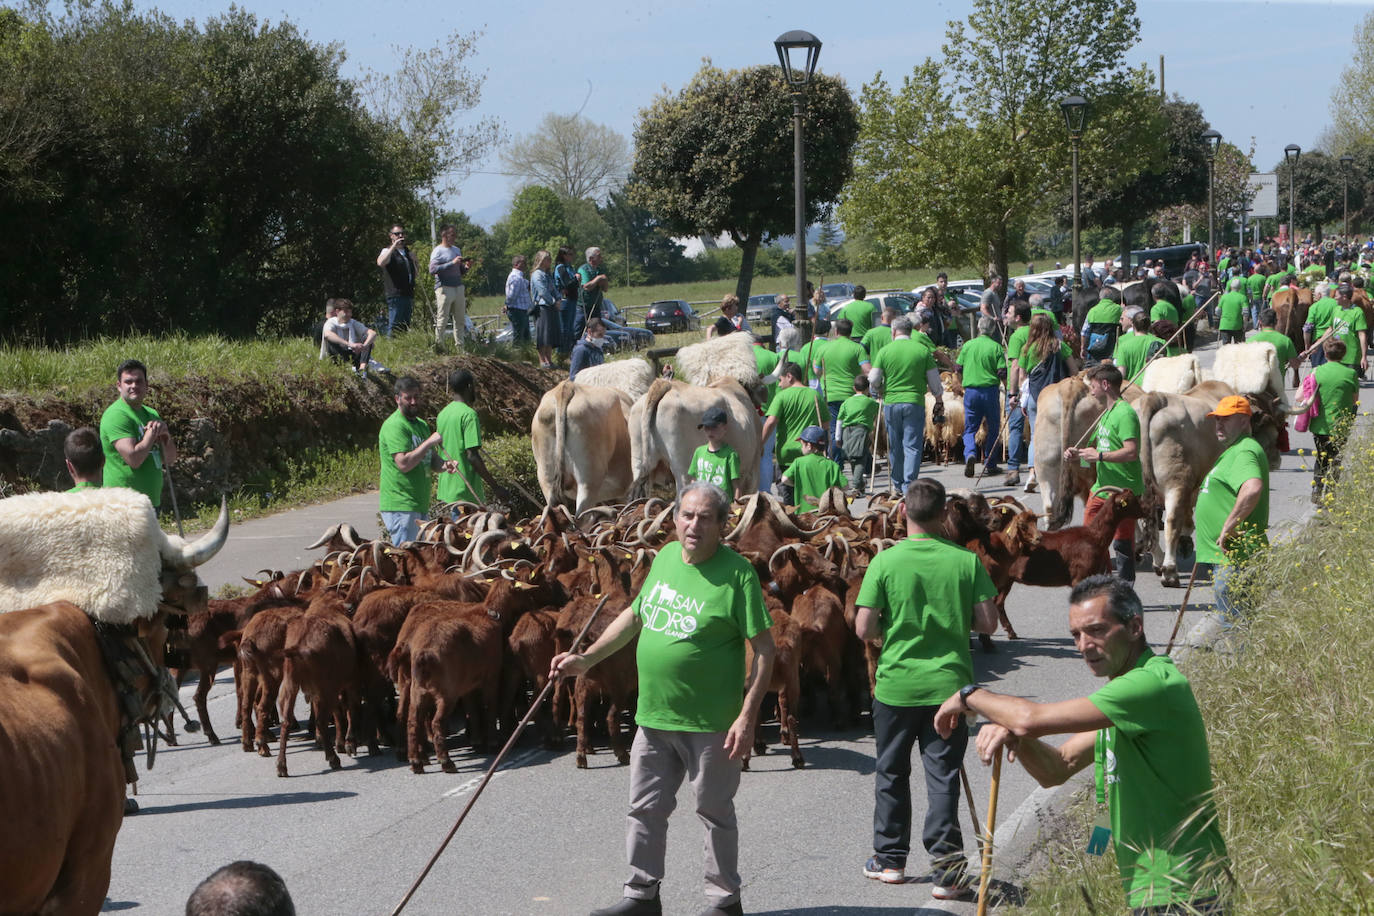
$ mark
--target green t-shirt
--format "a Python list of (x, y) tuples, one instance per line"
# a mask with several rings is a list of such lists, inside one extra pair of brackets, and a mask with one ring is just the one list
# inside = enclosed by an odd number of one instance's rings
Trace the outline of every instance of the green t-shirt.
[(1332, 323), (1336, 330), (1335, 336), (1346, 343), (1346, 354), (1341, 358), (1342, 363), (1352, 366), (1359, 365), (1361, 355), (1357, 331), (1367, 331), (1367, 323), (1362, 309), (1356, 305), (1337, 311)]
[(772, 620), (764, 606), (760, 581), (750, 562), (723, 544), (706, 562), (696, 566), (685, 563), (679, 544), (669, 544), (659, 552), (631, 609), (641, 623), (636, 654), (639, 685), (636, 721), (642, 727), (689, 732), (723, 732), (729, 728), (742, 710), (745, 670), (745, 642), (772, 627)]
[(1253, 302), (1260, 303), (1263, 301), (1263, 296), (1266, 278), (1263, 274), (1256, 272), (1246, 279), (1246, 284), (1250, 297)]
[[(772, 375), (779, 365), (782, 354), (776, 353), (763, 346), (755, 345), (754, 354), (758, 375), (762, 378)], [(765, 410), (776, 393), (778, 385), (774, 382), (767, 385), (765, 400), (763, 406)], [(789, 351), (783, 350), (784, 355)]]
[[(1008, 364), (1013, 360), (1018, 360), (1018, 366), (1020, 356), (1029, 334), (1029, 326), (1022, 325), (1014, 329), (1008, 339), (1005, 351), (1005, 359)], [(1028, 367), (1022, 366), (1023, 371), (1028, 371)]]
[[(1166, 299), (1162, 299), (1155, 302), (1150, 311), (1150, 319), (1152, 323), (1161, 320), (1167, 320), (1176, 326), (1180, 325), (1182, 320), (1176, 307)], [(1185, 297), (1184, 302), (1186, 307), (1188, 297)], [(1196, 310), (1195, 303), (1191, 309)]]
[(840, 426), (863, 426), (871, 431), (874, 427), (879, 405), (875, 399), (865, 394), (856, 393), (842, 403), (836, 420)]
[[(785, 470), (784, 477), (794, 486), (794, 509), (803, 513), (815, 511), (820, 497), (833, 486), (844, 487), (846, 482), (840, 466), (834, 461), (819, 453), (803, 454), (792, 462)], [(814, 501), (805, 498), (812, 497)]]
[(1149, 357), (1163, 347), (1164, 341), (1153, 334), (1132, 333), (1122, 335), (1118, 340), (1113, 356), (1113, 361), (1120, 369), (1126, 382), (1136, 379), (1136, 375), (1144, 366)]
[(1275, 347), (1279, 363), (1281, 369), (1297, 356), (1297, 352), (1290, 338), (1272, 329), (1264, 329), (1250, 336), (1249, 342), (1269, 342)]
[(1313, 325), (1313, 343), (1322, 337), (1331, 326), (1340, 308), (1338, 302), (1333, 298), (1328, 296), (1314, 302), (1307, 314), (1306, 323)]
[(1107, 299), (1102, 299), (1088, 311), (1084, 321), (1089, 324), (1105, 324), (1109, 323), (1119, 325), (1123, 309), (1122, 305)]
[(73, 493), (102, 488), (100, 483), (96, 483), (84, 481), (78, 483), (73, 487), (66, 491), (66, 493)]
[(877, 315), (874, 304), (866, 300), (853, 300), (840, 309), (838, 313), (831, 316), (832, 320), (845, 319), (852, 322), (851, 339), (856, 342), (861, 340), (864, 336), (874, 325)]
[(1217, 275), (1222, 276), (1230, 265), (1230, 261), (1229, 257), (1223, 257), (1218, 261), (1217, 268)]
[[(1131, 406), (1123, 399), (1117, 399), (1110, 409), (1098, 421), (1095, 434), (1097, 450), (1101, 453), (1116, 451), (1124, 446), (1125, 442), (1133, 439), (1140, 442), (1141, 432), (1139, 417)], [(1129, 462), (1096, 462), (1096, 482), (1093, 488), (1093, 495), (1099, 495), (1104, 487), (1118, 487), (1130, 490), (1138, 495), (1143, 495), (1144, 489), (1141, 461), (1137, 459)]]
[(827, 402), (844, 401), (853, 391), (853, 379), (869, 361), (860, 344), (851, 339), (837, 338), (828, 344), (817, 361), (823, 380), (825, 398)]
[(1244, 292), (1233, 290), (1222, 295), (1218, 303), (1219, 316), (1218, 325), (1219, 330), (1230, 331), (1243, 331), (1243, 314), (1249, 303)]
[[(1262, 446), (1251, 436), (1246, 435), (1231, 444), (1218, 458), (1204, 480), (1197, 499), (1195, 511), (1196, 558), (1199, 562), (1218, 563), (1244, 559), (1260, 546), (1267, 544), (1267, 531), (1269, 515), (1269, 463)], [(1216, 544), (1222, 528), (1235, 505), (1240, 488), (1247, 481), (1258, 477), (1263, 483), (1260, 499), (1248, 517), (1239, 524), (1227, 554), (1223, 554)]]
[(385, 420), (379, 431), (380, 479), (380, 511), (427, 513), (429, 509), (430, 483), (428, 461), (422, 461), (408, 472), (402, 473), (394, 462), (394, 455), (415, 450), (430, 434), (428, 425), (418, 417), (408, 421), (398, 409)]
[(875, 677), (874, 697), (884, 704), (904, 707), (938, 705), (973, 679), (969, 640), (975, 604), (996, 597), (995, 587), (975, 554), (944, 539), (929, 535), (913, 535), (876, 554), (865, 572), (856, 605), (879, 610), (883, 641)]
[(1112, 679), (1088, 698), (1113, 725), (1100, 731), (1094, 760), (1107, 794), (1117, 862), (1130, 907), (1168, 906), (1215, 894), (1226, 860), (1226, 847), (1219, 830), (1211, 796), (1213, 787), (1206, 731), (1190, 685), (1168, 657), (1156, 655), (1146, 647), (1134, 668)]
[(157, 411), (145, 405), (135, 408), (120, 397), (103, 412), (99, 426), (99, 435), (104, 455), (103, 482), (105, 487), (128, 487), (147, 496), (155, 508), (159, 506), (163, 488), (162, 451), (160, 446), (153, 449), (138, 468), (131, 468), (114, 445), (120, 439), (132, 438), (135, 444), (141, 440), (148, 424), (161, 418)]
[(804, 381), (810, 382), (815, 376), (815, 367), (829, 343), (829, 338), (820, 337), (814, 338), (805, 345), (800, 352), (803, 360), (799, 363), (805, 371)]
[(700, 446), (696, 449), (688, 466), (687, 476), (691, 479), (711, 483), (721, 488), (729, 496), (734, 497), (734, 483), (740, 479), (740, 460), (737, 452), (729, 444), (722, 443), (718, 451), (712, 452), (709, 443)]
[(966, 388), (995, 386), (999, 384), (998, 371), (1006, 369), (1005, 352), (1002, 343), (989, 335), (976, 337), (962, 345), (956, 358), (956, 363), (962, 367), (962, 383)]
[(1355, 406), (1358, 393), (1358, 381), (1354, 368), (1343, 363), (1327, 362), (1316, 368), (1312, 374), (1316, 378), (1320, 408), (1319, 413), (1310, 420), (1309, 431), (1314, 434), (1331, 435), (1336, 432), (1347, 432), (1355, 411)]
[(608, 275), (604, 264), (600, 267), (592, 267), (589, 262), (578, 268), (578, 273), (581, 283), (578, 294), (578, 301), (587, 317), (592, 317), (600, 314), (600, 309), (604, 299), (605, 291), (599, 288), (591, 290), (588, 286), (591, 280), (600, 275)]
[(874, 327), (863, 336), (861, 343), (867, 352), (871, 361), (892, 339), (892, 331), (890, 325), (879, 325)]
[(928, 385), (927, 372), (935, 367), (933, 351), (912, 338), (897, 338), (886, 346), (872, 364), (883, 372), (884, 403), (900, 403), (923, 404)]
[(805, 385), (794, 385), (781, 388), (767, 409), (766, 416), (777, 417), (775, 436), (776, 466), (784, 468), (801, 455), (801, 445), (796, 439), (807, 426), (814, 425), (825, 427), (828, 423), (828, 410), (819, 393)]
[(919, 343), (931, 351), (936, 350), (936, 344), (924, 331), (914, 330), (911, 335), (911, 339)]
[[(1044, 360), (1036, 358), (1028, 339), (1021, 349), (1018, 364), (1022, 371), (1028, 374), (1032, 371)], [(1061, 342), (1059, 346), (1059, 354), (1065, 361), (1073, 357), (1072, 351), (1068, 344)], [(1044, 359), (1050, 359), (1047, 355)]]
[[(436, 417), (436, 428), (443, 438), (442, 447), (448, 457), (457, 460), (461, 474), (455, 473), (442, 473), (438, 475), (437, 500), (444, 502), (466, 501), (482, 504), (486, 499), (483, 483), (477, 475), (467, 454), (468, 449), (479, 448), (482, 443), (479, 417), (473, 407), (458, 401), (451, 401)], [(464, 480), (474, 488), (470, 490)]]

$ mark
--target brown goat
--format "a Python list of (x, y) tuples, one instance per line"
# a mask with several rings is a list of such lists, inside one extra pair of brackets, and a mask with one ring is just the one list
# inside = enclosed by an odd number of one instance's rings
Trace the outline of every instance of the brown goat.
[(1049, 587), (1073, 586), (1090, 576), (1109, 571), (1109, 553), (1113, 532), (1123, 520), (1142, 518), (1143, 512), (1139, 497), (1129, 490), (1113, 490), (1105, 506), (1088, 525), (1068, 527), (1055, 531), (1040, 532), (1022, 517), (1016, 519), (1006, 532), (1017, 554), (1009, 572), (1014, 581), (1029, 585)]
[[(288, 721), (298, 690), (303, 691), (310, 704), (315, 724), (317, 741), (322, 747), (331, 770), (341, 768), (338, 751), (356, 755), (356, 733), (361, 717), (357, 646), (344, 597), (335, 594), (316, 595), (307, 611), (288, 622), (285, 635), (283, 673), (278, 699), (278, 711), (281, 722)], [(286, 750), (289, 731), (282, 727), (279, 737), (277, 775), (287, 777)], [(332, 720), (335, 728), (335, 741), (330, 742), (329, 727)]]

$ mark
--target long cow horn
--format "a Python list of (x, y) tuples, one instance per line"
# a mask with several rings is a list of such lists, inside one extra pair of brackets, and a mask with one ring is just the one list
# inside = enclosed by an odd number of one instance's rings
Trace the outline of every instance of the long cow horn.
[(221, 509), (217, 521), (210, 531), (194, 541), (189, 543), (165, 540), (164, 556), (170, 564), (178, 569), (187, 570), (203, 564), (216, 555), (226, 542), (229, 528), (229, 515), (227, 505), (227, 497), (222, 497)]

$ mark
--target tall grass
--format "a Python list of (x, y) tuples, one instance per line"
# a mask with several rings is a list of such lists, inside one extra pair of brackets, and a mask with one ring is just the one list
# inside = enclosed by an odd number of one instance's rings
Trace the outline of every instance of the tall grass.
[[(1233, 914), (1353, 914), (1374, 912), (1374, 680), (1374, 616), (1370, 616), (1368, 546), (1374, 533), (1374, 439), (1362, 434), (1347, 446), (1344, 476), (1328, 494), (1311, 522), (1251, 564), (1238, 586), (1243, 602), (1254, 608), (1235, 652), (1194, 653), (1186, 664), (1208, 731), (1220, 826), (1231, 856)], [(1087, 835), (1086, 819), (1082, 830), (1054, 852), (1054, 866), (1032, 883), (1028, 910), (1038, 914), (1088, 912), (1084, 893), (1096, 901), (1097, 912), (1120, 912), (1122, 893), (1112, 856), (1088, 857), (1079, 852)]]

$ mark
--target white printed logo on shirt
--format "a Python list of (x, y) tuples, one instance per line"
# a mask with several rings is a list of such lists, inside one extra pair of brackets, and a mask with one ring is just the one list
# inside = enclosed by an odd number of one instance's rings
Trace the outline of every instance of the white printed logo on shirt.
[(658, 581), (640, 606), (645, 629), (679, 639), (689, 638), (695, 631), (698, 624), (697, 618), (705, 604), (681, 593), (663, 581)]

